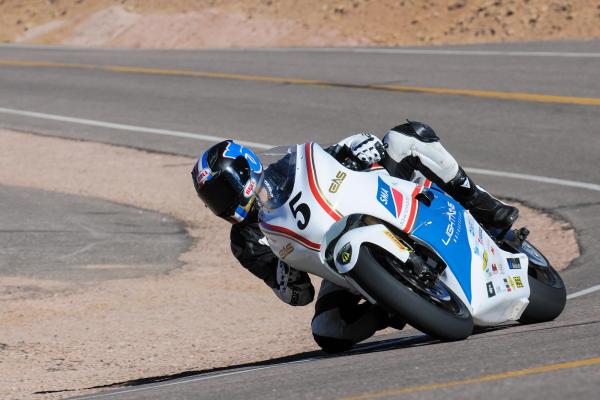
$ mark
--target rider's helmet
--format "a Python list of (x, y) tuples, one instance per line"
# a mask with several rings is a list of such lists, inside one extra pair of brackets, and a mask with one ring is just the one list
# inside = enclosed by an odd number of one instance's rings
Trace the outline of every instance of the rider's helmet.
[(263, 167), (259, 159), (250, 149), (231, 140), (227, 140), (214, 145), (204, 152), (192, 169), (192, 174), (194, 186), (199, 197), (214, 214), (233, 223), (241, 222), (248, 216), (256, 197), (256, 193), (263, 177)]

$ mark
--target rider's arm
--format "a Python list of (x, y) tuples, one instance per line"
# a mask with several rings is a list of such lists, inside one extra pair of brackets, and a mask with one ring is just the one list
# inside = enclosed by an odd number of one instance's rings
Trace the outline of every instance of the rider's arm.
[(232, 252), (241, 265), (257, 277), (263, 280), (269, 287), (273, 288), (277, 287), (276, 267), (278, 259), (272, 251), (264, 239), (262, 232), (253, 226), (255, 224), (240, 223), (232, 225), (230, 236)]
[(336, 144), (324, 149), (331, 155), (348, 168), (355, 170), (364, 170), (369, 168), (374, 164), (378, 163), (385, 154), (385, 149), (381, 140), (372, 134), (366, 133), (360, 133), (346, 138)]
[(304, 272), (295, 270), (279, 260), (272, 252), (262, 233), (254, 224), (240, 223), (232, 226), (231, 235), (231, 248), (234, 255), (243, 267), (265, 282), (283, 302), (295, 306), (300, 306), (308, 304), (313, 300), (315, 292), (308, 275)]

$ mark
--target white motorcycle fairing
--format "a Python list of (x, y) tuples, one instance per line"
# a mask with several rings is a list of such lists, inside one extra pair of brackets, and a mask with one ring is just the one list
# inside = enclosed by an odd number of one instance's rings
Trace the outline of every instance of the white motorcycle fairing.
[[(354, 214), (368, 215), (391, 224), (434, 252), (444, 261), (447, 267), (440, 276), (440, 280), (461, 299), (468, 308), (476, 325), (485, 326), (518, 319), (528, 303), (529, 289), (527, 270), (528, 260), (525, 254), (513, 254), (503, 251), (462, 206), (439, 189), (427, 187), (392, 177), (380, 168), (370, 172), (356, 172), (344, 167), (315, 143), (298, 144), (291, 156), (295, 157), (294, 185), (285, 200), (276, 207), (263, 207), (259, 216), (261, 229), (265, 235), (273, 252), (294, 268), (317, 275), (336, 284), (361, 293), (372, 302), (368, 295), (351, 279), (345, 274), (355, 266), (361, 246), (366, 242), (382, 248), (404, 262), (408, 259), (410, 251), (383, 223), (359, 227), (344, 232), (347, 217)], [(339, 237), (334, 249), (335, 268), (327, 263), (327, 245)], [(431, 191), (432, 198), (430, 206), (416, 199), (424, 191)]]

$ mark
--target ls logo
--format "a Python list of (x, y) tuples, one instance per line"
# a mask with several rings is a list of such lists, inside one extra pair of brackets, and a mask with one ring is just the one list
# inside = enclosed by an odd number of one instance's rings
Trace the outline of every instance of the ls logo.
[(234, 142), (229, 142), (228, 145), (223, 153), (223, 157), (234, 159), (240, 156), (244, 157), (248, 161), (250, 168), (253, 172), (258, 174), (262, 172), (262, 166), (260, 162), (258, 157), (249, 149)]

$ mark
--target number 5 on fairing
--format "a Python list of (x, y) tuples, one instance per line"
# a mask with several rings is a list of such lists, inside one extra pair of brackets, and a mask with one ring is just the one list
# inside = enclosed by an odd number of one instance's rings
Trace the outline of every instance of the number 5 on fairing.
[(302, 192), (300, 192), (289, 202), (289, 206), (295, 218), (297, 218), (297, 214), (299, 213), (303, 216), (303, 221), (297, 221), (297, 225), (299, 229), (304, 230), (307, 226), (309, 222), (311, 214), (310, 208), (306, 203), (302, 203), (295, 207), (295, 205), (299, 200), (301, 198)]

